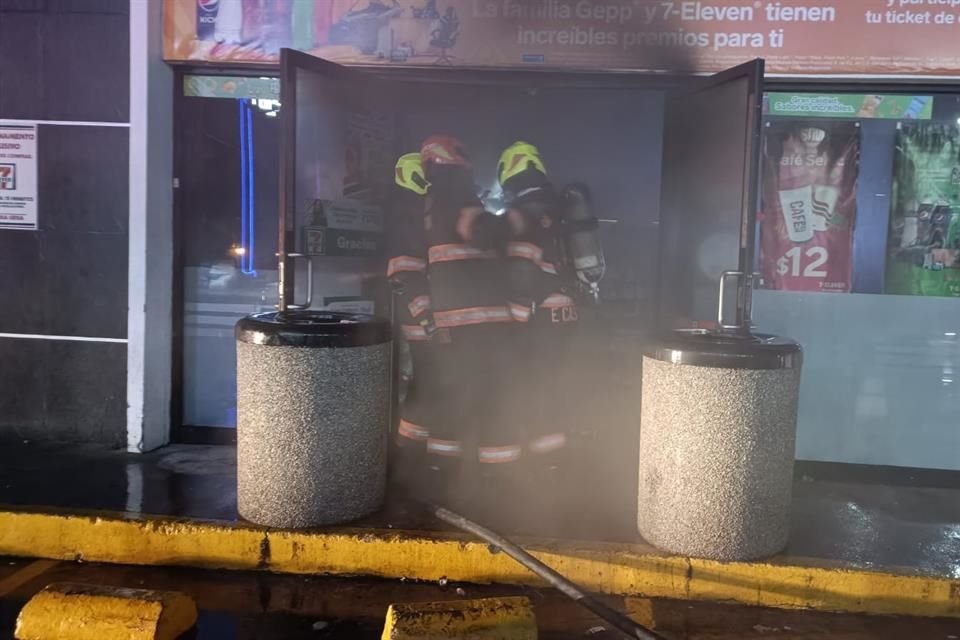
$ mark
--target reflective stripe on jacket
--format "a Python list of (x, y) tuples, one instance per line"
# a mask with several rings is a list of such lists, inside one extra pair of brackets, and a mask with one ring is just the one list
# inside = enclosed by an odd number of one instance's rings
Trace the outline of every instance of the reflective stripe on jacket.
[(544, 260), (544, 253), (542, 248), (535, 244), (530, 242), (521, 242), (515, 241), (509, 243), (507, 249), (507, 255), (512, 258), (519, 258), (528, 260), (534, 263), (545, 273), (552, 275), (558, 275), (556, 267), (553, 263)]
[(391, 258), (388, 263), (387, 272), (387, 277), (392, 278), (400, 273), (412, 272), (419, 273), (425, 273), (427, 265), (427, 261), (421, 258), (404, 255)]
[(567, 443), (567, 438), (565, 434), (561, 433), (555, 433), (539, 437), (532, 440), (528, 445), (531, 452), (537, 454), (544, 454), (559, 450), (565, 447)]
[(488, 260), (498, 258), (496, 251), (478, 249), (464, 244), (445, 244), (430, 247), (428, 251), (429, 264), (433, 264), (445, 262), (464, 260)]
[(509, 305), (509, 310), (514, 321), (525, 323), (529, 321), (532, 314), (532, 309), (530, 305), (526, 305), (512, 302)]
[(434, 319), (437, 327), (450, 328), (481, 324), (507, 322), (513, 322), (513, 317), (506, 306), (492, 306), (490, 307), (474, 307), (441, 311), (434, 311)]
[(400, 326), (405, 339), (410, 342), (417, 342), (432, 341), (438, 343), (445, 344), (451, 342), (451, 336), (449, 330), (444, 328), (438, 329), (431, 335), (427, 333), (426, 329), (420, 325), (413, 325), (405, 324)]
[(479, 447), (478, 452), (479, 463), (487, 464), (502, 464), (516, 461), (522, 456), (522, 448), (518, 445), (507, 445), (509, 446), (487, 447)]
[(431, 297), (428, 295), (419, 295), (412, 300), (408, 305), (408, 309), (412, 318), (416, 318), (425, 311), (431, 309)]
[(430, 435), (429, 430), (424, 427), (415, 424), (406, 420), (401, 419), (398, 429), (399, 435), (412, 440), (419, 441), (426, 441)]
[(462, 452), (462, 446), (459, 441), (443, 440), (432, 438), (428, 438), (426, 448), (428, 453), (437, 455), (453, 457), (460, 456)]

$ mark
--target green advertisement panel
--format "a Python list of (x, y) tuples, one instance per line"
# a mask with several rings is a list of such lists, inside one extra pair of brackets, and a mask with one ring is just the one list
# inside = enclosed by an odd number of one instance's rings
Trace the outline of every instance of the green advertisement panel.
[(220, 75), (189, 75), (183, 78), (183, 94), (188, 97), (253, 99), (280, 100), (279, 78), (270, 77), (226, 76)]
[(885, 292), (910, 295), (960, 297), (960, 129), (956, 124), (930, 123), (906, 123), (898, 130), (894, 169), (893, 204), (890, 220), (886, 282)]
[(766, 115), (775, 116), (872, 119), (927, 120), (932, 119), (933, 107), (933, 96), (857, 94), (773, 93), (766, 94), (765, 107)]

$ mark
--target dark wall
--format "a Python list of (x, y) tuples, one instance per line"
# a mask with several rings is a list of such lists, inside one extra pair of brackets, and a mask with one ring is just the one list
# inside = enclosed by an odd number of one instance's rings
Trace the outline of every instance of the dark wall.
[[(38, 123), (38, 231), (0, 230), (0, 334), (126, 339), (128, 223), (128, 128)], [(129, 119), (129, 21), (127, 0), (0, 0), (0, 119), (127, 123)], [(0, 440), (10, 438), (104, 443), (119, 446), (125, 442), (126, 402), (126, 345), (114, 342), (0, 337)]]

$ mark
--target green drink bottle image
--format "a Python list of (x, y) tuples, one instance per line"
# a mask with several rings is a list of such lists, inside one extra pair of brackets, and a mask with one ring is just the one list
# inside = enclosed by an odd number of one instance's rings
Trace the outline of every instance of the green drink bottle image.
[(306, 51), (313, 49), (314, 45), (314, 18), (315, 0), (293, 0), (293, 5), (291, 13), (292, 27), (292, 42), (293, 48)]

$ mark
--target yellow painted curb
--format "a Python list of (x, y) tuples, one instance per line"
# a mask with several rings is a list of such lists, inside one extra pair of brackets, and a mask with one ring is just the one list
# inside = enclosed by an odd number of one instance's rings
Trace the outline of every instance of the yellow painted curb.
[[(282, 573), (360, 575), (428, 580), (448, 579), (476, 583), (528, 584), (542, 586), (542, 582), (502, 553), (493, 553), (486, 544), (451, 534), (428, 534), (379, 530), (336, 529), (308, 532), (266, 530), (239, 524), (164, 519), (130, 520), (117, 515), (101, 516), (0, 511), (0, 555), (22, 556), (128, 564), (169, 565), (272, 571)], [(773, 607), (922, 616), (960, 617), (960, 581), (940, 577), (861, 569), (850, 565), (780, 557), (767, 562), (726, 563), (664, 555), (645, 545), (560, 541), (522, 541), (535, 556), (590, 591), (615, 595), (722, 601)]]
[(195, 623), (198, 615), (196, 605), (188, 596), (174, 592), (165, 592), (70, 583), (51, 584), (35, 595), (22, 609), (17, 620), (15, 634), (16, 640), (173, 640), (191, 628)]
[(394, 604), (388, 608), (382, 640), (443, 640), (452, 639), (475, 640), (537, 640), (537, 627), (535, 615), (528, 599), (524, 597), (511, 597), (428, 603)]

